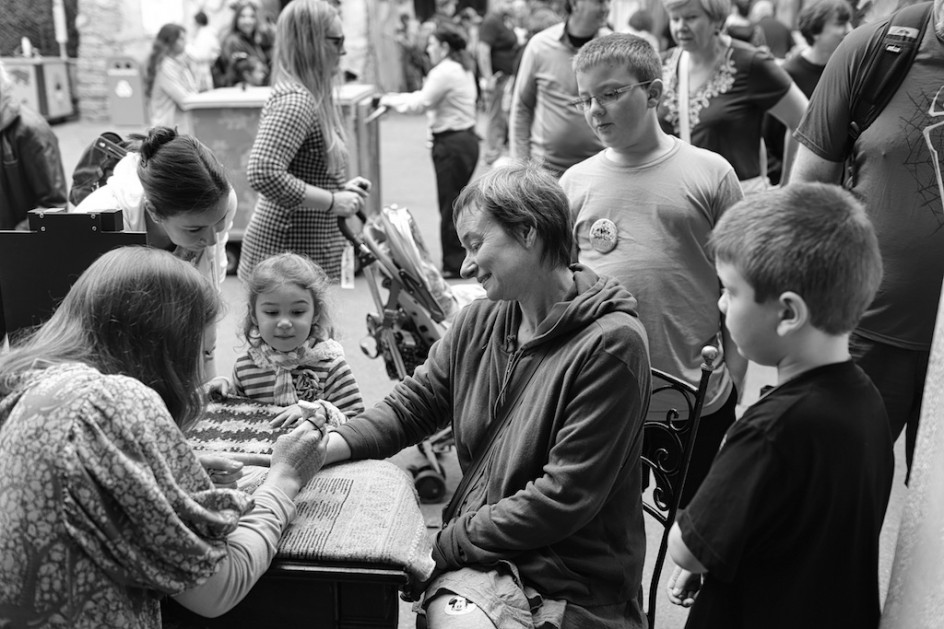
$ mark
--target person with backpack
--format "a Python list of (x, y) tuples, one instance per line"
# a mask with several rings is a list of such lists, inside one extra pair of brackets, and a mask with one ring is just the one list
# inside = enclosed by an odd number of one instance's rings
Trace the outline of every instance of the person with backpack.
[(789, 181), (841, 182), (863, 201), (878, 235), (885, 271), (881, 287), (850, 339), (850, 352), (879, 389), (888, 413), (893, 439), (906, 429), (906, 458), (910, 471), (929, 356), (944, 271), (944, 188), (939, 154), (944, 136), (944, 0), (902, 8), (885, 19), (864, 25), (849, 34), (831, 57), (795, 136), (800, 146)]

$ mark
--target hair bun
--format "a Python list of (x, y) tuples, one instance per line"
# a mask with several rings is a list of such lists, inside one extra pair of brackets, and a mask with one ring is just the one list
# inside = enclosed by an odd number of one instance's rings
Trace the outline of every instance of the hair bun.
[(176, 130), (165, 126), (156, 126), (149, 130), (146, 138), (141, 142), (140, 151), (141, 158), (145, 163), (155, 155), (159, 148), (177, 138), (178, 134)]

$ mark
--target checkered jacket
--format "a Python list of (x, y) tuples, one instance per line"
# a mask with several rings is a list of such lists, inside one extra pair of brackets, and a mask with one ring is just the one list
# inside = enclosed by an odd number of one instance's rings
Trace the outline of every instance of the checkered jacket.
[(290, 82), (280, 82), (274, 88), (262, 112), (257, 135), (251, 151), (247, 169), (247, 177), (250, 184), (261, 196), (244, 235), (238, 276), (245, 280), (257, 263), (273, 254), (289, 251), (306, 255), (321, 266), (332, 280), (337, 281), (340, 276), (340, 258), (345, 242), (337, 227), (336, 218), (325, 210), (301, 206), (306, 184), (330, 190), (340, 190), (344, 182), (344, 164), (336, 174), (328, 171), (325, 139), (313, 96), (302, 86)]

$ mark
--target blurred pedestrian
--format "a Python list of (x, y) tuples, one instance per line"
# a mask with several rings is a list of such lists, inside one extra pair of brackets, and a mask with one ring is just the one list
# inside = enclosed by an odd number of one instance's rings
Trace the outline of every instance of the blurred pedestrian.
[(220, 62), (216, 81), (221, 86), (232, 86), (238, 84), (241, 79), (234, 64), (240, 58), (239, 54), (256, 58), (264, 64), (268, 73), (271, 66), (272, 37), (261, 22), (257, 5), (251, 0), (240, 0), (234, 8), (233, 20), (229, 33), (224, 37), (221, 47)]
[(427, 52), (433, 66), (428, 75), (422, 90), (411, 93), (385, 95), (380, 102), (402, 112), (428, 112), (430, 132), (432, 136), (432, 157), (436, 174), (440, 217), (440, 238), (442, 247), (443, 275), (447, 278), (458, 278), (465, 252), (458, 238), (453, 218), (453, 205), (460, 192), (471, 179), (479, 157), (479, 139), (475, 131), (476, 113), (476, 91), (471, 57), (466, 48), (466, 40), (458, 30), (448, 25), (441, 25), (428, 39)]
[(566, 20), (534, 35), (525, 46), (517, 73), (509, 120), (510, 130), (509, 145), (512, 159), (534, 160), (558, 177), (569, 167), (599, 152), (603, 147), (581, 115), (569, 104), (578, 97), (576, 81), (571, 64), (573, 57), (582, 46), (593, 38), (610, 32), (606, 24), (609, 8), (608, 0), (566, 0)]
[(178, 129), (182, 133), (189, 133), (189, 122), (183, 112), (182, 104), (185, 99), (199, 91), (196, 79), (191, 69), (185, 52), (186, 44), (184, 27), (177, 24), (168, 23), (161, 27), (152, 45), (152, 50), (148, 59), (145, 74), (145, 94), (148, 99), (150, 118), (150, 126), (165, 126)]
[[(0, 151), (2, 158), (0, 165), (0, 230), (23, 229), (27, 228), (27, 213), (34, 208), (58, 208), (67, 206), (67, 184), (64, 172), (57, 138), (45, 119), (37, 112), (19, 100), (13, 93), (13, 83), (1, 61), (0, 64)], [(0, 297), (0, 346), (6, 333), (2, 302)]]
[[(761, 151), (762, 125), (764, 114), (768, 112), (783, 123), (791, 133), (796, 128), (806, 108), (807, 99), (769, 52), (733, 38), (721, 31), (731, 11), (730, 0), (663, 0), (669, 15), (671, 35), (678, 45), (665, 56), (663, 63), (664, 96), (658, 112), (663, 129), (697, 146), (711, 150), (725, 157), (734, 168), (746, 194), (767, 188), (766, 163)], [(796, 145), (791, 136), (786, 140), (785, 165), (791, 164)]]
[(198, 10), (194, 17), (194, 21), (197, 26), (192, 41), (186, 46), (186, 53), (191, 62), (191, 68), (194, 74), (199, 91), (205, 91), (213, 89), (212, 67), (220, 55), (221, 47), (219, 39), (214, 31), (209, 25), (206, 13)]
[[(803, 8), (798, 18), (800, 32), (808, 46), (798, 53), (790, 56), (781, 66), (788, 73), (807, 98), (811, 97), (829, 59), (835, 51), (839, 44), (851, 30), (852, 9), (846, 0), (821, 0), (816, 3)], [(767, 115), (764, 124), (764, 137), (767, 149), (768, 161), (768, 174), (773, 185), (779, 183), (782, 176), (782, 162), (785, 127), (778, 121)]]
[(508, 139), (508, 120), (502, 104), (506, 87), (514, 78), (518, 57), (519, 44), (511, 14), (512, 0), (495, 0), (491, 6), (491, 11), (485, 16), (479, 29), (479, 40), (476, 52), (480, 74), (480, 86), (485, 105), (487, 120), (485, 138), (485, 163), (491, 166), (506, 150)]

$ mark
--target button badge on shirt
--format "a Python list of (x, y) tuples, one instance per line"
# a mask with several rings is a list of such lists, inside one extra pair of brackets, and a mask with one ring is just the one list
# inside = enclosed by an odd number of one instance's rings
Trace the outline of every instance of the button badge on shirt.
[(611, 251), (616, 247), (618, 239), (618, 232), (615, 223), (609, 219), (601, 218), (594, 222), (590, 228), (589, 235), (590, 243), (594, 250), (601, 253), (607, 253)]

